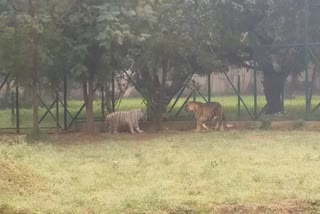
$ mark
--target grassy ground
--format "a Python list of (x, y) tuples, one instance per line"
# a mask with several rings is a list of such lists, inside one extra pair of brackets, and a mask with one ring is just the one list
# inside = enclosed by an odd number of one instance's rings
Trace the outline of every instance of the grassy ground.
[[(239, 119), (237, 112), (237, 106), (238, 100), (236, 96), (223, 96), (218, 97), (212, 97), (212, 101), (217, 101), (223, 104), (226, 114), (228, 120), (248, 120), (250, 118), (243, 105), (241, 103), (241, 114)], [(305, 118), (305, 101), (303, 96), (300, 96), (295, 99), (285, 100), (285, 107), (286, 115), (281, 119), (286, 120), (299, 120)], [(122, 100), (121, 104), (118, 110), (129, 110), (137, 108), (146, 108), (141, 98), (128, 98)], [(0, 128), (15, 128), (15, 116), (12, 116), (10, 108), (6, 110), (0, 110), (0, 115), (1, 119), (0, 124)], [(191, 114), (187, 114), (183, 109), (178, 116), (175, 116), (185, 100), (185, 98), (181, 98), (178, 102), (174, 109), (169, 115), (171, 120), (189, 120), (193, 117)], [(20, 127), (32, 127), (32, 109), (21, 108), (20, 111)], [(68, 109), (72, 116), (75, 116), (82, 105), (84, 101), (68, 101)], [(56, 127), (56, 123), (52, 118), (50, 114), (48, 114), (41, 124), (41, 127)], [(243, 99), (252, 115), (254, 111), (253, 100), (253, 96), (243, 96)], [(94, 105), (94, 109), (95, 117), (102, 117), (101, 108), (101, 102), (97, 101)], [(266, 102), (264, 96), (258, 96), (258, 111), (260, 111), (264, 106)], [(310, 120), (320, 120), (320, 110), (318, 110), (310, 116)], [(63, 107), (60, 105), (59, 114), (59, 120), (61, 125), (63, 126)], [(315, 107), (320, 101), (320, 96), (313, 96), (312, 107)], [(40, 118), (47, 111), (43, 108), (40, 108), (39, 115), (40, 113)], [(85, 118), (85, 108), (78, 117)], [(71, 122), (72, 118), (68, 114), (67, 121), (68, 125)], [(202, 98), (198, 96), (197, 101), (204, 102)], [(54, 107), (51, 114), (56, 115), (56, 111)], [(173, 104), (174, 100), (172, 102), (169, 107)]]
[(104, 134), (93, 137), (78, 134), (49, 136), (42, 142), (28, 145), (23, 137), (1, 137), (0, 150), (0, 213), (109, 213), (276, 213), (320, 213), (320, 203), (320, 134), (313, 132), (271, 132), (257, 131), (231, 132), (220, 133), (215, 132), (205, 133), (172, 132), (164, 134), (121, 135), (113, 136)]

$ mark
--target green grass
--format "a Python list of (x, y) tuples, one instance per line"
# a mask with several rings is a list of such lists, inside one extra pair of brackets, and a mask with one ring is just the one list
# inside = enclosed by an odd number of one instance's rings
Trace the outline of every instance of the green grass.
[(115, 136), (99, 135), (94, 138), (82, 135), (49, 136), (46, 141), (28, 145), (23, 137), (2, 137), (0, 145), (0, 211), (28, 213), (164, 213), (207, 213), (220, 206), (244, 206), (249, 208), (259, 206), (278, 206), (284, 212), (288, 203), (307, 204), (306, 212), (312, 210), (319, 213), (320, 187), (320, 134), (315, 132), (267, 132), (247, 131), (245, 132), (204, 133), (196, 134), (184, 132), (160, 134), (124, 135)]
[[(224, 97), (221, 96), (217, 97), (212, 97), (212, 101), (217, 101), (222, 103), (224, 107), (227, 119), (234, 120), (248, 120), (250, 118), (243, 105), (241, 103), (241, 114), (240, 119), (237, 115), (237, 103), (238, 101), (236, 96), (226, 96)], [(305, 101), (303, 96), (300, 96), (295, 99), (285, 100), (285, 107), (286, 115), (281, 119), (286, 120), (297, 120), (305, 118)], [(146, 108), (141, 98), (127, 98), (122, 100), (118, 110), (129, 110), (137, 108)], [(0, 128), (15, 128), (15, 118), (11, 114), (11, 109), (6, 110), (1, 110), (0, 115), (1, 119), (0, 124)], [(185, 112), (183, 109), (177, 117), (175, 116), (185, 100), (185, 98), (181, 98), (169, 116), (170, 116), (170, 120), (188, 120), (192, 119), (192, 115)], [(20, 127), (32, 127), (32, 110), (23, 108), (20, 111)], [(68, 109), (72, 116), (74, 117), (82, 105), (84, 101), (68, 101)], [(41, 127), (55, 127), (56, 123), (52, 118), (50, 114), (48, 114), (41, 124)], [(254, 111), (253, 100), (253, 96), (243, 96), (243, 99), (252, 115)], [(102, 117), (101, 108), (101, 102), (97, 100), (94, 104), (94, 111), (95, 117)], [(258, 112), (262, 109), (266, 102), (264, 96), (258, 96)], [(311, 115), (311, 120), (320, 120), (320, 110), (318, 110)], [(63, 109), (61, 105), (59, 108), (59, 120), (61, 125), (63, 125)], [(320, 101), (320, 96), (313, 96), (312, 107), (315, 107)], [(44, 108), (40, 108), (39, 115), (40, 113), (40, 119), (46, 111)], [(85, 118), (85, 108), (78, 117)], [(68, 115), (67, 120), (68, 125), (71, 121), (72, 117)], [(56, 111), (54, 107), (51, 114), (56, 115)], [(201, 97), (197, 97), (198, 101), (204, 102)], [(169, 107), (173, 104), (174, 100), (173, 99)]]

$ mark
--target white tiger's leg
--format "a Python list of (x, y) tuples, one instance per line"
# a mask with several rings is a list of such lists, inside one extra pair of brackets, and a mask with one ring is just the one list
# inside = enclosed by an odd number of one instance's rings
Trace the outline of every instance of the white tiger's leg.
[(117, 125), (113, 125), (111, 129), (111, 133), (114, 134), (118, 134), (118, 129)]
[(143, 130), (140, 129), (138, 125), (135, 127), (135, 128), (138, 133), (143, 133)]
[(104, 128), (104, 130), (102, 131), (106, 132), (110, 132), (111, 127), (107, 121), (105, 121)]
[(206, 129), (206, 130), (210, 130), (209, 129), (205, 124), (206, 123), (202, 123), (202, 127)]
[(119, 127), (117, 122), (111, 122), (110, 126), (110, 130), (112, 134), (118, 134), (118, 127)]
[(113, 126), (111, 126), (110, 129), (110, 133), (113, 134), (117, 134), (116, 128), (115, 130)]
[(129, 127), (131, 134), (137, 133), (134, 131), (133, 123), (132, 125), (130, 122)]

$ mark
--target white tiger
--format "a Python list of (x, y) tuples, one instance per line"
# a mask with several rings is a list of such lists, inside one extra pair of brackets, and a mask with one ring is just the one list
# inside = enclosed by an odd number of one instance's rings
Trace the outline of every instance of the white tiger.
[(136, 110), (126, 111), (122, 111), (114, 112), (106, 116), (106, 126), (110, 128), (111, 133), (116, 134), (118, 133), (119, 128), (126, 126), (128, 126), (130, 130), (131, 134), (136, 133), (135, 130), (139, 133), (141, 133), (144, 131), (139, 128), (139, 120), (146, 120), (146, 112), (142, 109), (134, 109)]

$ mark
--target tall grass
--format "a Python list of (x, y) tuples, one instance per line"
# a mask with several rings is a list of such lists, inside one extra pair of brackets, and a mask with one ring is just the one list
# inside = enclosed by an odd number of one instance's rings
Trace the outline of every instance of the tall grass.
[(101, 135), (95, 138), (79, 135), (49, 138), (46, 142), (29, 145), (24, 139), (2, 138), (0, 146), (0, 208), (12, 211), (24, 211), (28, 213), (162, 213), (209, 213), (217, 204), (247, 206), (266, 206), (294, 201), (298, 203), (307, 203), (313, 206), (320, 200), (320, 170), (320, 153), (319, 133), (309, 132), (234, 132), (214, 133), (195, 134), (187, 133), (174, 133), (162, 135), (127, 135), (117, 136)]

